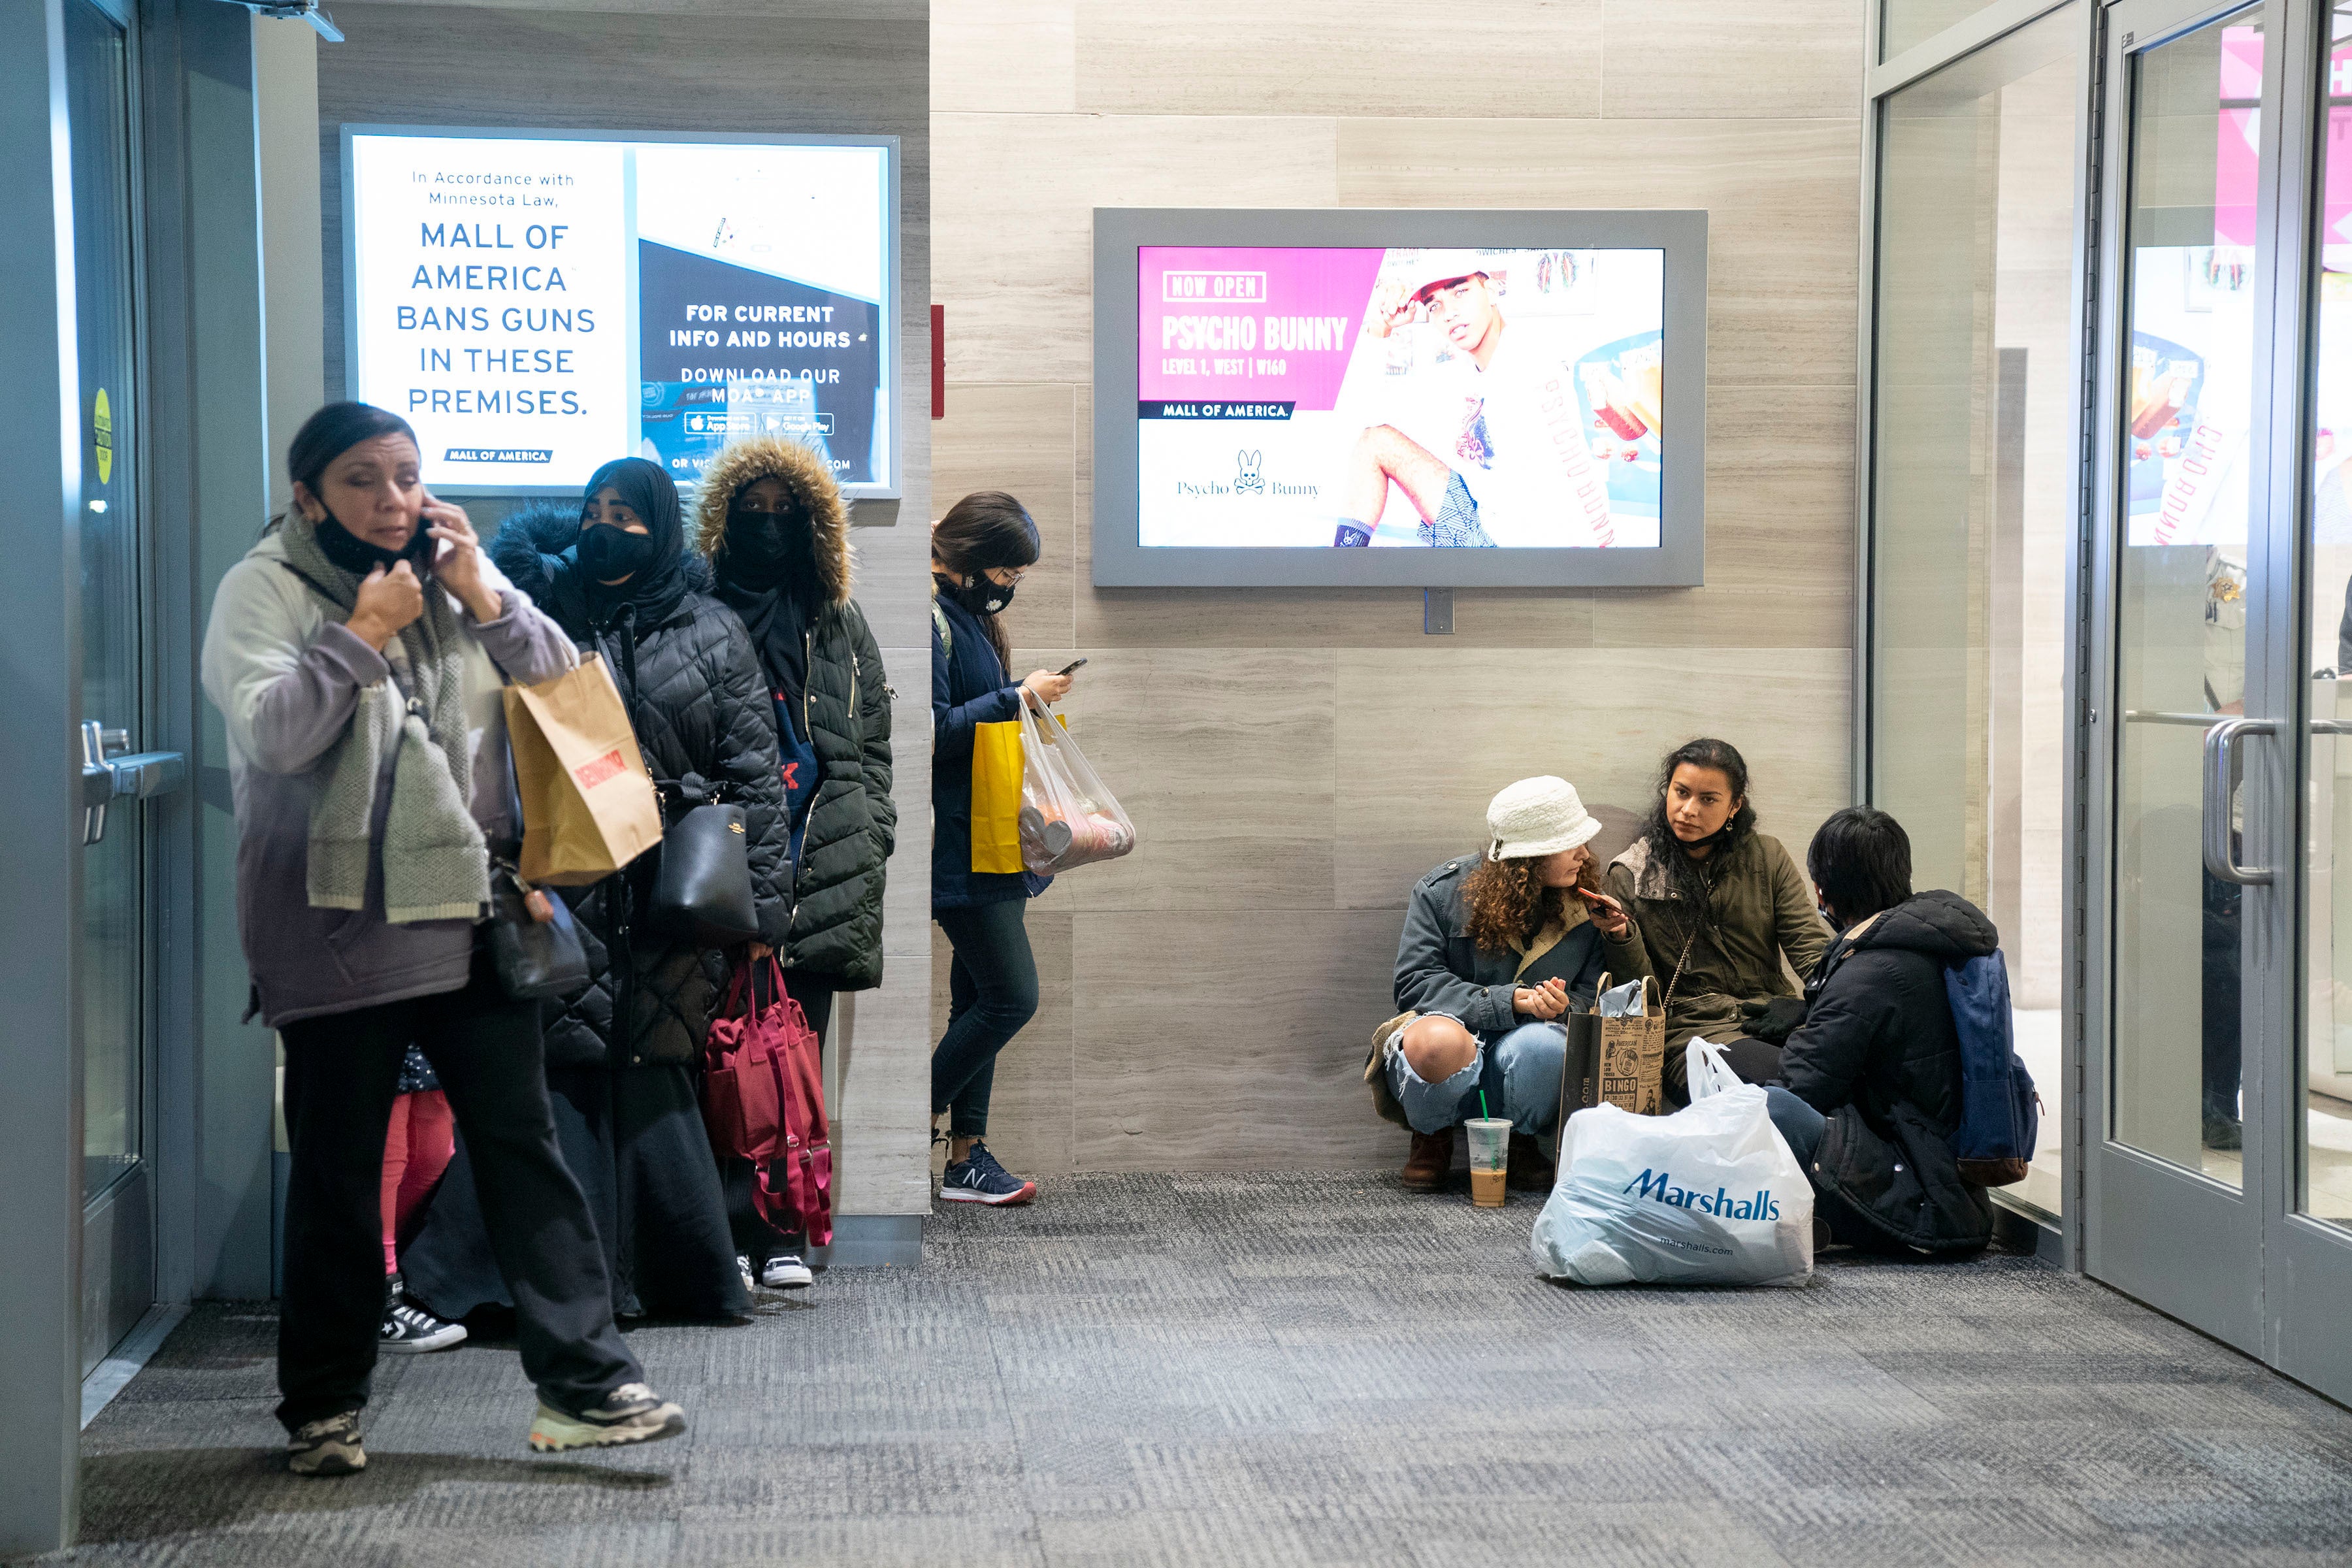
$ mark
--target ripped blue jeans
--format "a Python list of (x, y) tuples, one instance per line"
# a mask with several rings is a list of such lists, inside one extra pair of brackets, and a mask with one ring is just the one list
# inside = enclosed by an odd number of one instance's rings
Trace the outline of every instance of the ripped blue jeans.
[(1426, 1083), (1414, 1071), (1401, 1049), (1391, 1056), (1387, 1068), (1389, 1086), (1414, 1131), (1423, 1133), (1442, 1132), (1481, 1114), (1480, 1091), (1492, 1113), (1511, 1120), (1515, 1131), (1537, 1136), (1552, 1132), (1557, 1123), (1566, 1030), (1558, 1023), (1528, 1023), (1482, 1041), (1477, 1058), (1438, 1084)]

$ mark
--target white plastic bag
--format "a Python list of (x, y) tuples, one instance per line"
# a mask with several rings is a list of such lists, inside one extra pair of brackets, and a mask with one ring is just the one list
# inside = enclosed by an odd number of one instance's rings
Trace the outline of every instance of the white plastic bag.
[(1769, 1119), (1765, 1090), (1738, 1081), (1713, 1045), (1694, 1039), (1687, 1056), (1694, 1103), (1667, 1117), (1641, 1117), (1604, 1103), (1571, 1115), (1560, 1142), (1556, 1185), (1534, 1227), (1529, 1248), (1539, 1272), (1580, 1283), (1757, 1284), (1806, 1279), (1812, 1268), (1812, 1191), (1805, 1173)]
[(1085, 864), (1122, 857), (1133, 848), (1136, 836), (1133, 824), (1061, 724), (1024, 689), (1023, 693), (1024, 800), (1017, 817), (1024, 866), (1033, 873), (1055, 874)]

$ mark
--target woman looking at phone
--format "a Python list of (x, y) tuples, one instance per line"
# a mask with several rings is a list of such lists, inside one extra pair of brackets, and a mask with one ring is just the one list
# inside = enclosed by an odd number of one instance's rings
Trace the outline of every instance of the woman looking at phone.
[[(1042, 554), (1040, 534), (1024, 506), (1008, 493), (978, 491), (959, 500), (933, 528), (932, 695), (934, 714), (932, 913), (953, 951), (950, 1019), (933, 1053), (931, 1100), (935, 1142), (944, 1137), (950, 1147), (940, 1198), (992, 1205), (1029, 1203), (1037, 1194), (1035, 1183), (1007, 1173), (984, 1144), (994, 1058), (1034, 1014), (1038, 997), (1036, 969), (1024, 928), (1025, 903), (1051, 883), (1043, 874), (974, 872), (971, 860), (971, 763), (977, 725), (1017, 720), (1024, 702), (1052, 703), (1067, 695), (1075, 668), (1033, 671), (1016, 685), (1007, 678), (1009, 645), (999, 618), (1024, 573)], [(942, 1114), (950, 1119), (944, 1135), (935, 1124)]]
[(1756, 831), (1746, 763), (1736, 749), (1722, 740), (1699, 738), (1674, 750), (1662, 763), (1658, 795), (1642, 837), (1611, 864), (1608, 890), (1643, 923), (1664, 994), (1668, 1030), (1664, 1078), (1669, 1100), (1678, 1105), (1687, 1100), (1684, 1046), (1696, 1034), (1725, 1047), (1727, 1065), (1749, 1082), (1764, 1082), (1779, 1076), (1779, 1044), (1803, 1016), (1803, 1005), (1783, 971), (1783, 957), (1802, 982), (1832, 941), (1803, 873), (1779, 840)]
[(1409, 1191), (1434, 1190), (1451, 1170), (1455, 1126), (1486, 1108), (1512, 1121), (1509, 1179), (1514, 1186), (1549, 1188), (1551, 1170), (1536, 1142), (1556, 1124), (1567, 1030), (1556, 1021), (1574, 1003), (1589, 1005), (1603, 973), (1619, 983), (1652, 973), (1642, 933), (1618, 901), (1591, 886), (1595, 866), (1586, 845), (1602, 828), (1566, 780), (1543, 776), (1517, 782), (1496, 795), (1487, 809), (1489, 841), (1484, 851), (1446, 860), (1419, 880), (1409, 901), (1395, 971), (1394, 1000), (1402, 1014), (1379, 1029), (1365, 1074), (1381, 1116), (1409, 1126), (1413, 1140), (1400, 1182)]

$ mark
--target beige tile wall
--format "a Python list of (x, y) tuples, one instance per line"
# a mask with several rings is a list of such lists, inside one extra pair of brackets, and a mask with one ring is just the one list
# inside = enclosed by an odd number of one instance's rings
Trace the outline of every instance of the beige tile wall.
[[(1389, 1011), (1389, 976), (1405, 891), (1419, 871), (1476, 841), (1486, 796), (1515, 776), (1557, 771), (1598, 799), (1641, 806), (1659, 753), (1695, 733), (1721, 733), (1749, 755), (1766, 827), (1797, 847), (1848, 796), (1861, 0), (1797, 0), (1761, 11), (1703, 0), (1503, 0), (1455, 12), (1319, 1), (1170, 6), (1130, 0), (935, 0), (932, 9), (933, 279), (947, 317), (948, 418), (933, 426), (937, 507), (975, 488), (1010, 489), (1032, 508), (1048, 551), (1006, 616), (1020, 670), (1089, 656), (1069, 709), (1074, 729), (1139, 825), (1132, 858), (1066, 876), (1029, 911), (1044, 1005), (1000, 1062), (990, 1140), (1012, 1166), (1034, 1171), (1363, 1166), (1402, 1158), (1403, 1135), (1372, 1118), (1359, 1076), (1368, 1028)], [(1091, 208), (1119, 205), (1703, 206), (1711, 216), (1707, 586), (1686, 591), (1457, 592), (1454, 637), (1424, 637), (1415, 592), (1095, 590), (1091, 585)], [(948, 954), (933, 955), (932, 1026), (945, 1024)]]

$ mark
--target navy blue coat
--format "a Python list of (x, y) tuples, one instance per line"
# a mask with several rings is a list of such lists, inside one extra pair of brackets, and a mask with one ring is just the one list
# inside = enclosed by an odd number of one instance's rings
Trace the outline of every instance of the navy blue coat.
[(932, 788), (933, 824), (931, 901), (934, 910), (975, 906), (1034, 897), (1049, 886), (1052, 878), (1024, 871), (1018, 874), (975, 873), (971, 870), (971, 760), (976, 725), (1018, 720), (1021, 700), (977, 617), (951, 600), (936, 597), (931, 651), (933, 714)]

